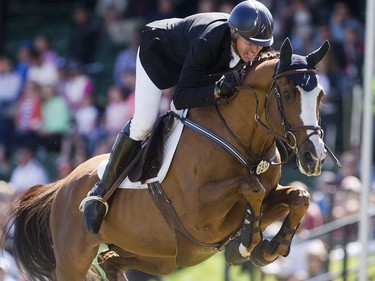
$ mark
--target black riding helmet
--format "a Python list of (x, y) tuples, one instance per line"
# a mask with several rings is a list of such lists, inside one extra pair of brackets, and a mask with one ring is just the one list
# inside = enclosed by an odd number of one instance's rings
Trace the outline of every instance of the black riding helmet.
[(273, 41), (273, 19), (271, 14), (267, 7), (261, 3), (257, 1), (251, 0), (247, 0), (240, 3), (234, 7), (230, 14), (228, 21), (229, 26), (246, 40), (252, 43), (263, 47), (267, 47), (272, 45)]

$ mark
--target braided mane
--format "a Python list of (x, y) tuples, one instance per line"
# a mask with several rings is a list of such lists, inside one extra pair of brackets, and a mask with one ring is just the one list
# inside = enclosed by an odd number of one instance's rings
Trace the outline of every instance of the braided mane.
[(260, 64), (264, 62), (272, 59), (279, 58), (280, 56), (280, 52), (273, 49), (268, 49), (264, 51), (262, 51), (260, 52), (255, 60), (254, 60), (252, 65), (255, 66)]

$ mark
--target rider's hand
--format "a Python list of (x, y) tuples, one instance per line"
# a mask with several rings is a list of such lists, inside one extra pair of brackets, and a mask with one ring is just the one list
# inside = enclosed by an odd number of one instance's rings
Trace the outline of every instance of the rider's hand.
[(237, 85), (236, 81), (231, 73), (230, 73), (223, 75), (220, 80), (218, 80), (215, 84), (215, 96), (226, 100), (233, 96), (237, 90), (235, 86)]

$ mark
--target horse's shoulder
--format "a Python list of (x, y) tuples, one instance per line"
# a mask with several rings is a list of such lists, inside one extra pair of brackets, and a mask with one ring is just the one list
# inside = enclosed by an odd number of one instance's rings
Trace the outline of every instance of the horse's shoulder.
[(91, 158), (90, 158), (76, 167), (72, 173), (71, 175), (78, 175), (79, 177), (84, 176), (95, 174), (96, 175), (98, 167), (101, 162), (109, 157), (109, 154), (103, 154), (95, 156)]

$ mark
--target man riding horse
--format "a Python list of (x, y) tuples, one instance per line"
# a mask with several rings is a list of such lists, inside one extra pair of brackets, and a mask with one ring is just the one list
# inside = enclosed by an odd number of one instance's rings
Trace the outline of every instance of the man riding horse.
[(89, 233), (99, 233), (102, 221), (108, 210), (108, 205), (103, 203), (102, 199), (119, 176), (120, 172), (128, 167), (141, 147), (141, 142), (148, 136), (157, 117), (162, 90), (170, 87), (175, 86), (175, 91), (172, 104), (176, 109), (183, 109), (217, 105), (221, 100), (225, 100), (233, 95), (236, 91), (234, 79), (229, 75), (222, 75), (252, 62), (263, 49), (271, 46), (273, 42), (273, 21), (271, 13), (262, 3), (252, 0), (247, 0), (236, 5), (229, 15), (225, 13), (202, 13), (190, 16), (182, 19), (176, 18), (155, 21), (148, 24), (142, 34), (142, 38), (137, 56), (135, 97), (135, 112), (133, 118), (124, 127), (118, 135), (113, 147), (101, 181), (97, 182), (84, 200), (83, 213), (85, 227)]

